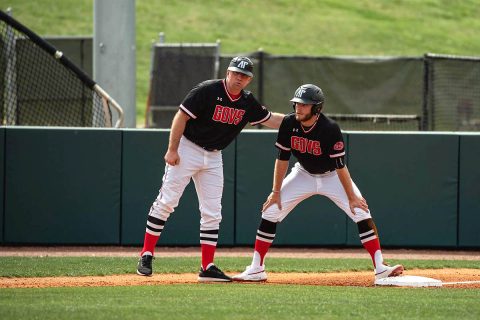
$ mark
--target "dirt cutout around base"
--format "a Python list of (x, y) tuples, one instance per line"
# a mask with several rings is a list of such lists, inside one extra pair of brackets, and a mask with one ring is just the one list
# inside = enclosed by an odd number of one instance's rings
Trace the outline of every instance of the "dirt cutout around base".
[[(169, 285), (176, 284), (191, 284), (206, 285), (203, 283), (198, 283), (197, 278), (197, 274), (189, 273), (185, 274), (156, 274), (151, 277), (145, 277), (134, 274), (124, 275), (95, 276), (75, 277), (48, 277), (26, 278), (0, 278), (0, 288), (39, 288), (62, 287), (90, 287), (113, 286)], [(252, 285), (277, 285), (281, 284), (300, 285), (337, 286), (346, 286), (373, 287), (374, 278), (371, 272), (342, 272), (338, 273), (268, 273), (268, 281), (259, 283), (248, 283)], [(407, 275), (423, 276), (440, 280), (444, 282), (473, 282), (469, 283), (448, 284), (443, 286), (445, 288), (480, 288), (480, 271), (477, 269), (434, 269), (424, 270), (416, 269), (403, 272)], [(225, 283), (225, 285), (235, 285), (237, 282)]]

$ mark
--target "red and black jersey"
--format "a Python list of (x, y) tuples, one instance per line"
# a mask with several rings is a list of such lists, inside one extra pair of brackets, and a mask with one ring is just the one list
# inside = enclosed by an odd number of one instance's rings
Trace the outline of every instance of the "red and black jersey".
[(256, 125), (266, 121), (270, 118), (271, 114), (268, 110), (257, 101), (251, 92), (243, 90), (238, 98), (234, 98), (227, 92), (225, 80), (217, 79), (204, 81), (193, 88), (187, 95), (181, 104), (180, 109), (192, 118), (187, 122), (184, 135), (187, 139), (208, 150), (222, 150), (230, 144), (245, 126), (248, 122), (252, 125)]
[(280, 150), (278, 159), (283, 160), (289, 160), (291, 153), (295, 156), (300, 164), (309, 172), (313, 174), (319, 174), (334, 170), (344, 166), (345, 147), (342, 134), (338, 124), (321, 113), (317, 121), (312, 127), (306, 128), (302, 126), (300, 122), (296, 120), (294, 112), (285, 116), (279, 129), (276, 146)]

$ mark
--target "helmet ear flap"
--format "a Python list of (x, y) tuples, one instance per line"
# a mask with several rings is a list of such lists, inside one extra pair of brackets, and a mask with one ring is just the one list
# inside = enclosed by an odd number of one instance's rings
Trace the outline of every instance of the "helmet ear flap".
[(318, 104), (315, 106), (315, 113), (318, 114), (320, 113), (323, 108), (323, 102)]
[[(319, 103), (319, 104), (312, 105), (312, 107), (311, 111), (313, 115), (319, 114), (321, 111), (323, 107), (323, 103)], [(292, 109), (295, 111), (296, 102), (293, 102), (292, 105)]]

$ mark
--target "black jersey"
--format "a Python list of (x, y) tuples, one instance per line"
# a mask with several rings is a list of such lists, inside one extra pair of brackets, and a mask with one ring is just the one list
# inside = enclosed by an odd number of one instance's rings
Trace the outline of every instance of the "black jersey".
[(313, 174), (319, 174), (334, 170), (339, 167), (338, 160), (342, 163), (345, 152), (343, 137), (338, 124), (321, 113), (316, 123), (311, 128), (304, 128), (299, 121), (296, 120), (294, 112), (285, 116), (279, 129), (276, 146), (280, 151), (278, 159), (283, 160), (289, 160), (291, 153), (297, 158), (299, 163), (309, 172)]
[(271, 113), (257, 101), (251, 92), (243, 90), (238, 98), (234, 99), (227, 91), (224, 78), (223, 80), (208, 80), (201, 83), (194, 87), (187, 95), (181, 104), (180, 109), (192, 118), (187, 122), (185, 130), (183, 134), (187, 139), (208, 150), (222, 150), (230, 144), (245, 126), (249, 121), (251, 125), (259, 124), (270, 119)]

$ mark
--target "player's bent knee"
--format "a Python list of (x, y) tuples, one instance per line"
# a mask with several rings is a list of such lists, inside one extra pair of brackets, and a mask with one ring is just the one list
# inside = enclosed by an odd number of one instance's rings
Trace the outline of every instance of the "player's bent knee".
[(155, 201), (153, 205), (151, 207), (149, 213), (149, 215), (166, 221), (174, 210), (174, 209), (160, 202), (156, 201)]
[(354, 222), (357, 223), (363, 220), (369, 219), (373, 218), (372, 217), (370, 213), (371, 212), (367, 212), (360, 209), (355, 209), (355, 215), (349, 215)]
[(282, 220), (280, 215), (278, 214), (270, 213), (272, 214), (264, 213), (262, 215), (262, 219), (269, 221), (273, 223), (278, 223)]

